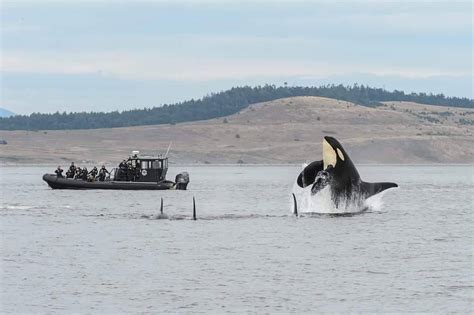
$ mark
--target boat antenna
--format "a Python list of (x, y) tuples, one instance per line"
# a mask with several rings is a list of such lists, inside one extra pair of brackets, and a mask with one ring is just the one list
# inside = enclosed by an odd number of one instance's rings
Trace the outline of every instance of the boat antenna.
[(172, 141), (170, 141), (168, 148), (166, 152), (165, 157), (167, 157), (172, 144)]

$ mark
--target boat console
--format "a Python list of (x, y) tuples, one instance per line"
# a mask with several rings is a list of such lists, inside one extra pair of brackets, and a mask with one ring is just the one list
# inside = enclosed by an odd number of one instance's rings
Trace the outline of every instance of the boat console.
[(111, 173), (111, 179), (118, 181), (150, 182), (159, 182), (165, 180), (168, 168), (168, 158), (160, 156), (148, 156), (140, 155), (138, 151), (133, 151), (131, 157), (129, 157), (126, 163), (122, 163), (118, 168), (114, 168)]

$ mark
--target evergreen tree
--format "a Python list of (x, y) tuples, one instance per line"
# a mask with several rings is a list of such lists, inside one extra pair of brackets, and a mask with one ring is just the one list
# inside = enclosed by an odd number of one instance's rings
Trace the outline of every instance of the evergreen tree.
[(367, 86), (355, 84), (351, 86), (335, 85), (327, 85), (316, 87), (282, 86), (268, 85), (252, 87), (249, 86), (235, 87), (228, 90), (204, 96), (202, 99), (185, 101), (170, 105), (166, 104), (160, 107), (129, 110), (121, 112), (115, 111), (106, 113), (102, 112), (58, 113), (49, 114), (33, 113), (29, 115), (19, 115), (6, 118), (0, 118), (0, 130), (49, 130), (72, 129), (86, 129), (120, 127), (161, 124), (173, 124), (181, 122), (203, 120), (221, 117), (236, 113), (254, 103), (269, 101), (281, 98), (299, 96), (318, 96), (343, 100), (370, 107), (378, 106), (382, 101), (410, 101), (425, 104), (456, 107), (474, 108), (474, 100), (466, 98), (447, 97), (442, 94), (413, 93), (409, 94), (396, 90), (392, 92), (378, 88), (371, 88)]

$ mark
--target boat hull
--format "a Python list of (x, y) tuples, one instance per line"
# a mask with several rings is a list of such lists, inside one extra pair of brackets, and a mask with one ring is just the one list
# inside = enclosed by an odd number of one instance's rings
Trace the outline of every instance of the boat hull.
[(62, 178), (58, 178), (56, 175), (50, 174), (43, 175), (43, 179), (51, 188), (56, 189), (94, 189), (127, 190), (166, 190), (175, 189), (175, 183), (167, 180), (159, 182), (142, 182), (120, 181), (98, 181), (90, 182), (78, 179)]

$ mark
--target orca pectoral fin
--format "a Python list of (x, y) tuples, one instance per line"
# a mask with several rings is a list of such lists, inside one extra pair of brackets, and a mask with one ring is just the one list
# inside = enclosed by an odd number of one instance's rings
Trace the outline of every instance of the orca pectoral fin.
[(306, 167), (303, 170), (299, 175), (297, 179), (297, 183), (300, 187), (304, 188), (308, 186), (313, 184), (318, 173), (318, 172), (323, 170), (323, 161), (321, 160), (319, 161), (315, 161), (311, 163)]
[(362, 190), (367, 196), (367, 198), (383, 191), (390, 188), (398, 187), (397, 183), (386, 182), (370, 183), (366, 182), (362, 182), (361, 185)]

